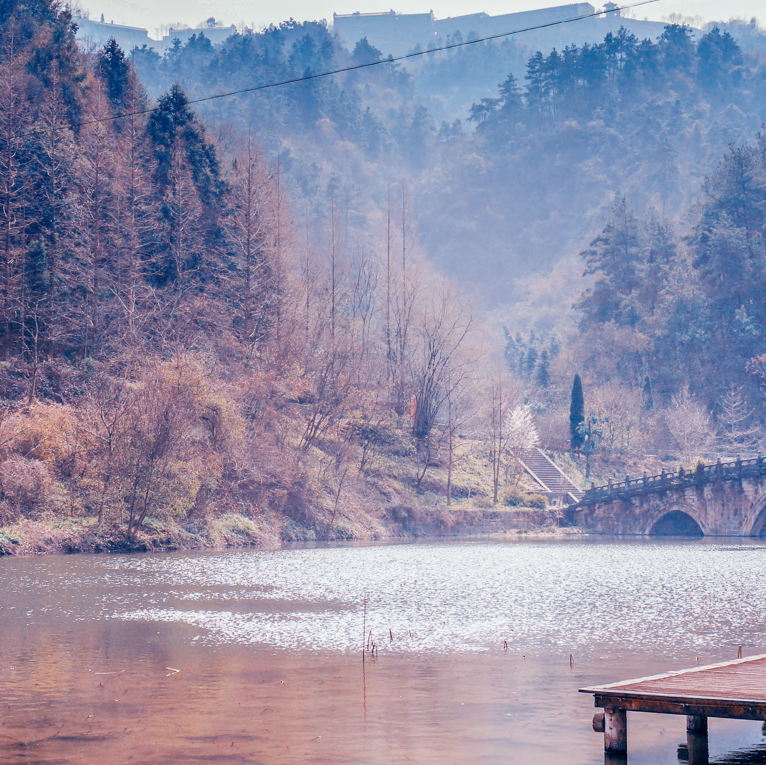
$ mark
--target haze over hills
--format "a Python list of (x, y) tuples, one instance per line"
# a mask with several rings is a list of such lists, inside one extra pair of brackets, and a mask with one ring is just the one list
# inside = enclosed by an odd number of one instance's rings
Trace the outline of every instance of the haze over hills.
[[(428, 259), (493, 305), (513, 301), (516, 280), (545, 270), (582, 250), (615, 197), (625, 193), (641, 214), (652, 207), (677, 220), (729, 143), (752, 138), (766, 115), (761, 105), (762, 69), (756, 51), (737, 62), (715, 63), (737, 71), (727, 92), (714, 91), (698, 78), (694, 42), (706, 33), (691, 31), (683, 63), (662, 68), (673, 42), (662, 41), (664, 25), (651, 26), (660, 42), (632, 34), (630, 25), (646, 23), (606, 16), (545, 31), (557, 45), (529, 70), (532, 55), (527, 36), (475, 45), (397, 65), (350, 74), (309, 85), (296, 85), (277, 94), (247, 95), (199, 106), (209, 121), (243, 127), (251, 123), (270, 150), (281, 151), (299, 198), (315, 212), (325, 205), (320, 200), (332, 177), (351, 189), (361, 230), (372, 233), (388, 186), (406, 177), (411, 186), (420, 237)], [(385, 56), (367, 40), (350, 51), (321, 24), (290, 24), (261, 34), (237, 35), (218, 47), (198, 38), (159, 57), (137, 50), (133, 58), (150, 93), (159, 94), (177, 79), (193, 97)], [(521, 94), (532, 85), (540, 89), (537, 106)], [(498, 93), (498, 85), (514, 75), (514, 93)], [(306, 112), (304, 94), (311, 94), (314, 111)], [(571, 301), (563, 294), (555, 298), (564, 307)]]
[[(615, 24), (599, 40), (536, 52), (513, 40), (483, 42), (423, 56), (417, 67), (391, 62), (365, 36), (346, 47), (324, 23), (288, 21), (259, 32), (244, 29), (216, 44), (195, 31), (160, 54), (151, 47), (77, 46), (70, 13), (44, 0), (0, 0), (0, 194), (4, 236), (0, 244), (0, 398), (7, 408), (0, 422), (0, 525), (35, 516), (49, 506), (134, 541), (148, 518), (183, 519), (187, 536), (204, 519), (212, 540), (218, 520), (285, 539), (371, 536), (444, 498), (497, 504), (507, 484), (509, 503), (532, 502), (516, 471), (518, 452), (539, 443), (588, 471), (593, 465), (578, 449), (587, 432), (600, 473), (658, 471), (657, 455), (683, 459), (754, 451), (763, 439), (766, 303), (766, 138), (757, 131), (765, 118), (766, 74), (758, 25), (698, 28), (670, 22), (651, 40)], [(585, 404), (574, 415), (569, 396), (581, 381)], [(376, 65), (305, 81), (309, 75), (372, 63)], [(287, 80), (297, 82), (252, 93), (245, 89)]]

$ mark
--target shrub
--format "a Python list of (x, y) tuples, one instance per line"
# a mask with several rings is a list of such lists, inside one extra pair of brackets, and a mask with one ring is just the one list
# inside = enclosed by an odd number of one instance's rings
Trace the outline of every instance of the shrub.
[(541, 494), (528, 494), (520, 490), (518, 487), (515, 486), (505, 492), (502, 498), (502, 502), (505, 506), (520, 507), (528, 507), (538, 509), (545, 509), (547, 506), (547, 498)]
[(13, 455), (4, 461), (0, 466), (0, 482), (5, 499), (12, 504), (19, 513), (26, 515), (31, 515), (42, 507), (49, 498), (52, 486), (52, 480), (47, 466), (40, 460), (26, 458), (20, 455)]
[(41, 460), (49, 464), (59, 464), (71, 459), (77, 449), (78, 419), (75, 410), (68, 406), (35, 402), (25, 414), (11, 416), (9, 425), (16, 431), (10, 443), (12, 449), (34, 460)]
[(532, 508), (539, 509), (547, 509), (547, 499), (545, 495), (539, 494), (530, 494), (526, 496), (525, 501), (525, 505)]
[(502, 495), (502, 504), (506, 506), (523, 506), (526, 496), (518, 487), (514, 486)]

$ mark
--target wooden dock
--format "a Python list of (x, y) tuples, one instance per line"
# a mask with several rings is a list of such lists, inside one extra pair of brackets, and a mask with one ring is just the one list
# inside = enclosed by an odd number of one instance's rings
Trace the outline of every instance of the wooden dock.
[(604, 713), (594, 716), (593, 729), (604, 733), (605, 752), (619, 755), (627, 752), (627, 711), (686, 715), (690, 765), (707, 764), (707, 718), (711, 717), (766, 721), (766, 654), (605, 685), (582, 688), (580, 692), (594, 694), (596, 707), (604, 709)]

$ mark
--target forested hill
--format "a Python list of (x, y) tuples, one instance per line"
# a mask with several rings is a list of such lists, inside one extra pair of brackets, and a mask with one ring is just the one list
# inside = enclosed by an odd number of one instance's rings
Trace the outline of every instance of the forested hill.
[[(66, 550), (237, 543), (284, 539), (374, 537), (409, 516), (381, 509), (401, 506), (401, 498), (427, 492), (444, 435), (441, 412), (447, 398), (464, 397), (470, 363), (479, 357), (472, 345), (473, 317), (451, 285), (426, 266), (408, 244), (412, 223), (406, 183), (391, 193), (400, 233), (391, 232), (387, 262), (354, 240), (349, 205), (343, 206), (340, 181), (325, 196), (330, 213), (318, 239), (304, 226), (286, 179), (291, 157), (266, 157), (254, 129), (219, 126), (216, 139), (177, 83), (151, 102), (128, 57), (113, 41), (90, 53), (76, 49), (70, 13), (46, 0), (18, 0), (0, 5), (0, 470), (0, 553), (50, 546)], [(314, 125), (330, 100), (345, 98), (329, 82), (312, 103), (282, 101), (280, 108), (303, 110), (303, 124), (312, 141), (323, 129)], [(308, 38), (301, 42), (306, 55), (323, 55)], [(363, 111), (349, 105), (350, 120)]]
[(641, 214), (653, 208), (676, 221), (700, 190), (704, 176), (711, 171), (729, 144), (750, 140), (765, 117), (766, 70), (757, 58), (747, 58), (730, 35), (715, 28), (695, 42), (690, 29), (670, 25), (656, 42), (639, 40), (623, 32), (608, 37), (602, 45), (532, 56), (523, 84), (510, 77), (493, 93), (472, 107), (470, 119), (478, 127), (462, 146), (446, 153), (436, 194), (429, 194), (425, 218), (429, 244), (441, 262), (456, 271), (477, 231), (488, 233), (478, 240), (484, 255), (476, 259), (475, 283), (506, 287), (515, 275), (546, 267), (574, 251), (600, 223), (604, 208), (614, 196), (625, 195)]
[[(409, 510), (456, 499), (493, 505), (516, 479), (519, 450), (537, 444), (565, 450), (570, 442), (568, 410), (573, 374), (581, 372), (589, 426), (605, 459), (642, 460), (646, 454), (681, 454), (686, 463), (718, 444), (735, 453), (754, 449), (762, 436), (763, 290), (766, 283), (766, 146), (756, 131), (764, 108), (764, 68), (727, 33), (712, 29), (697, 41), (686, 27), (668, 25), (658, 41), (638, 41), (621, 32), (598, 45), (530, 56), (523, 84), (508, 76), (471, 109), (465, 120), (435, 126), (414, 77), (390, 62), (372, 70), (194, 104), (198, 97), (380, 57), (364, 40), (347, 52), (319, 25), (295, 24), (234, 36), (217, 49), (198, 36), (159, 59), (145, 49), (128, 55), (112, 42), (97, 50), (77, 50), (70, 13), (47, 0), (0, 0), (0, 526), (44, 519), (78, 525), (93, 549), (117, 539), (132, 545), (182, 519), (184, 535), (207, 534), (207, 543), (233, 533), (276, 539), (373, 537), (412, 520)], [(508, 333), (505, 366), (492, 364), (502, 349), (479, 318), (492, 303), (513, 307), (515, 280), (568, 262), (589, 280), (586, 286), (542, 280), (558, 310), (559, 333)], [(515, 486), (507, 502), (533, 501)], [(471, 56), (497, 53), (478, 46)]]
[[(206, 118), (220, 130), (253, 128), (271, 153), (279, 152), (300, 208), (316, 214), (316, 236), (325, 228), (328, 189), (344, 187), (349, 215), (360, 239), (375, 231), (390, 183), (408, 179), (421, 242), (428, 258), (491, 304), (507, 304), (519, 296), (516, 279), (546, 270), (583, 248), (616, 197), (625, 194), (640, 215), (652, 208), (677, 221), (729, 144), (750, 140), (766, 116), (766, 70), (757, 51), (743, 51), (734, 36), (715, 27), (704, 33), (670, 24), (657, 40), (640, 40), (622, 28), (597, 45), (571, 46), (525, 58), (519, 42), (479, 44), (428, 60), (413, 71), (394, 65), (199, 105)], [(131, 54), (148, 92), (158, 94), (178, 79), (191, 98), (380, 58), (381, 54), (363, 40), (348, 52), (320, 25), (289, 22), (261, 33), (243, 33), (214, 48), (203, 36), (177, 46), (162, 59), (146, 49)], [(437, 124), (433, 118), (455, 85), (457, 73), (473, 73), (498, 70), (499, 61), (507, 61), (508, 72), (499, 83), (486, 83), (486, 95), (461, 117)], [(509, 72), (525, 70), (523, 79)]]

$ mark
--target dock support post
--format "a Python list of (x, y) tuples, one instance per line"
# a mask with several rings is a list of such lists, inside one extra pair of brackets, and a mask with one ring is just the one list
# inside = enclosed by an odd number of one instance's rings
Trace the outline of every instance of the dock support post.
[(708, 720), (706, 716), (702, 715), (687, 715), (687, 739), (688, 759), (689, 765), (709, 765), (708, 733)]
[(708, 735), (706, 730), (703, 732), (687, 731), (688, 765), (709, 765), (709, 758)]
[(708, 729), (708, 720), (706, 716), (702, 715), (687, 715), (687, 732), (707, 733)]
[(627, 752), (627, 719), (625, 710), (613, 707), (604, 707), (604, 751), (611, 754), (619, 754)]

